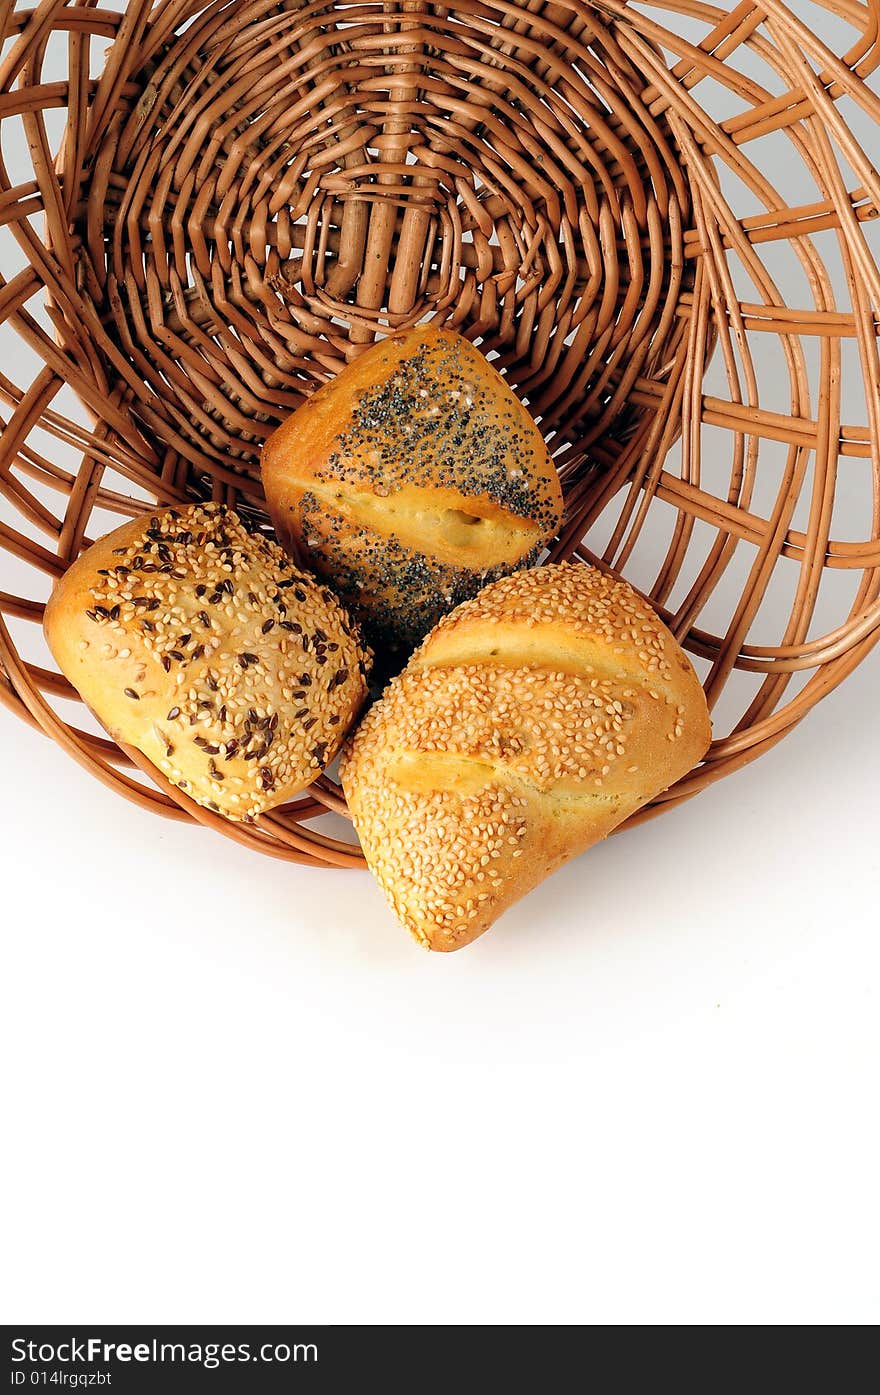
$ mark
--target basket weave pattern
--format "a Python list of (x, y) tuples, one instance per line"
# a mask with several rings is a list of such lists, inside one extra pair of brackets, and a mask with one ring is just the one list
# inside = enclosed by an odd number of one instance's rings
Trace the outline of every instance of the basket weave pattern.
[[(852, 113), (880, 140), (880, 102), (869, 81), (880, 60), (880, 0), (823, 0), (809, 6), (849, 35), (840, 56), (783, 0), (718, 7), (691, 0), (654, 4), (604, 0), (331, 3), (327, 0), (133, 0), (120, 11), (45, 0), (31, 10), (0, 2), (0, 225), (16, 269), (0, 280), (0, 334), (22, 341), (20, 382), (0, 375), (0, 547), (15, 560), (16, 592), (0, 592), (0, 698), (113, 787), (153, 811), (205, 823), (257, 850), (315, 865), (352, 865), (360, 853), (311, 826), (325, 810), (345, 811), (340, 791), (326, 776), (292, 805), (243, 828), (200, 808), (62, 704), (74, 695), (61, 676), (30, 655), (48, 585), (96, 535), (150, 506), (212, 496), (265, 526), (259, 475), (260, 443), (307, 395), (380, 334), (430, 317), (478, 340), (542, 424), (567, 496), (565, 525), (552, 553), (615, 568), (639, 585), (701, 667), (710, 704), (724, 714), (706, 762), (645, 812), (671, 806), (767, 750), (854, 668), (880, 635), (880, 273), (869, 227), (880, 211), (880, 180)], [(858, 537), (835, 536), (836, 501), (857, 476), (867, 504)], [(844, 420), (841, 382), (849, 374), (860, 388), (857, 424)], [(764, 168), (767, 135), (782, 144), (785, 187)], [(833, 572), (854, 583), (832, 615), (825, 588)], [(851, 297), (842, 307), (832, 293), (831, 258), (841, 266)], [(803, 290), (793, 299), (778, 277), (784, 256)], [(733, 701), (734, 680), (751, 680), (746, 697)], [(781, 582), (786, 604), (766, 609)]]

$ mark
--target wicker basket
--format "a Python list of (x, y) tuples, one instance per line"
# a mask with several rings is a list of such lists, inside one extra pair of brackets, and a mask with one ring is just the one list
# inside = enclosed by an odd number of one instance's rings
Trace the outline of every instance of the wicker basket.
[(477, 0), (331, 4), (331, 0), (132, 0), (122, 11), (46, 0), (29, 10), (2, 2), (0, 336), (18, 336), (16, 383), (1, 376), (4, 592), (0, 594), (0, 698), (115, 789), (158, 813), (203, 822), (259, 851), (320, 866), (358, 863), (358, 850), (313, 827), (317, 816), (345, 805), (326, 776), (295, 804), (244, 828), (197, 807), (101, 734), (40, 648), (39, 620), (49, 584), (90, 540), (149, 505), (211, 495), (263, 520), (257, 454), (276, 423), (379, 333), (426, 318), (440, 319), (479, 341), (540, 420), (564, 482), (568, 514), (553, 556), (583, 558), (620, 571), (649, 596), (700, 667), (715, 717), (716, 740), (704, 764), (646, 812), (673, 805), (767, 750), (857, 665), (880, 635), (880, 273), (871, 223), (880, 209), (880, 178), (866, 151), (880, 149), (880, 101), (867, 84), (880, 59), (880, 0), (745, 0), (729, 10), (697, 0)]

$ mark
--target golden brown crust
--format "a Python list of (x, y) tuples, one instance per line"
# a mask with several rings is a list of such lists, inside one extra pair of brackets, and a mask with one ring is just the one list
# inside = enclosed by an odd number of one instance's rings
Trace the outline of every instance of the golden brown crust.
[(236, 819), (248, 819), (287, 800), (313, 781), (332, 759), (365, 698), (367, 658), (352, 624), (333, 594), (296, 569), (275, 542), (247, 532), (236, 515), (223, 506), (208, 504), (153, 513), (124, 525), (88, 549), (57, 582), (45, 614), (45, 634), (59, 667), (114, 738), (141, 751), (175, 784), (196, 801)]
[(704, 756), (712, 735), (705, 698), (692, 667), (669, 632), (629, 586), (586, 566), (563, 564), (520, 573), (493, 584), (440, 623), (366, 717), (342, 756), (342, 781), (367, 860), (399, 918), (426, 948), (454, 951), (479, 936), (506, 909), (563, 862), (603, 838), (635, 810), (687, 773)]
[(374, 345), (310, 398), (264, 445), (262, 467), (266, 499), (279, 536), (294, 554), (331, 581), (379, 647), (411, 648), (445, 612), (490, 580), (535, 559), (559, 526), (563, 504), (558, 477), (533, 419), (479, 350), (454, 332), (423, 325)]

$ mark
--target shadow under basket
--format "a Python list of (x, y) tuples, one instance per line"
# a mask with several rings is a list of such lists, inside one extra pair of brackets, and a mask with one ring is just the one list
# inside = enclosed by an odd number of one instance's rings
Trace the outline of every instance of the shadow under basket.
[(213, 497), (266, 525), (258, 466), (261, 442), (305, 397), (382, 334), (427, 319), (452, 326), (479, 344), (536, 416), (557, 464), (566, 497), (565, 525), (550, 554), (614, 568), (649, 598), (695, 661), (713, 711), (716, 740), (702, 765), (637, 817), (675, 805), (769, 749), (860, 662), (880, 636), (880, 273), (876, 235), (880, 179), (866, 151), (880, 151), (879, 0), (738, 4), (467, 0), (459, 4), (137, 0), (115, 10), (46, 0), (27, 10), (3, 3), (0, 93), (0, 349), (18, 381), (0, 375), (0, 548), (0, 698), (113, 788), (155, 812), (208, 825), (258, 851), (314, 865), (359, 865), (359, 850), (314, 826), (324, 813), (346, 811), (339, 788), (326, 775), (294, 803), (245, 827), (198, 808), (142, 760), (103, 736), (41, 649), (40, 623), (49, 587), (89, 542), (150, 505)]

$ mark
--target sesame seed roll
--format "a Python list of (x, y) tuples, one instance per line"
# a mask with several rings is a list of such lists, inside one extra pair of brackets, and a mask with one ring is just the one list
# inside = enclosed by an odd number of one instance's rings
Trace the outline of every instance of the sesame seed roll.
[(650, 607), (626, 584), (585, 565), (562, 564), (523, 571), (490, 585), (439, 623), (368, 714), (342, 755), (341, 779), (367, 860), (398, 918), (427, 949), (456, 950), (482, 934), (502, 912), (568, 859), (606, 836), (629, 815), (687, 773), (706, 753), (712, 734), (705, 697), (687, 657)]
[(348, 616), (330, 590), (298, 570), (278, 545), (262, 534), (248, 532), (237, 515), (223, 505), (203, 504), (154, 513), (127, 523), (90, 547), (57, 582), (45, 614), (45, 635), (58, 665), (114, 739), (139, 749), (172, 782), (197, 802), (236, 820), (248, 820), (288, 799), (313, 781), (334, 757), (367, 692), (368, 657)]
[(452, 331), (422, 325), (373, 345), (306, 401), (266, 442), (261, 460), (266, 500), (281, 542), (312, 569), (328, 579), (359, 620), (378, 654), (408, 653), (441, 616), (493, 579), (536, 560), (561, 523), (562, 497), (557, 474), (535, 422), (480, 350)]

